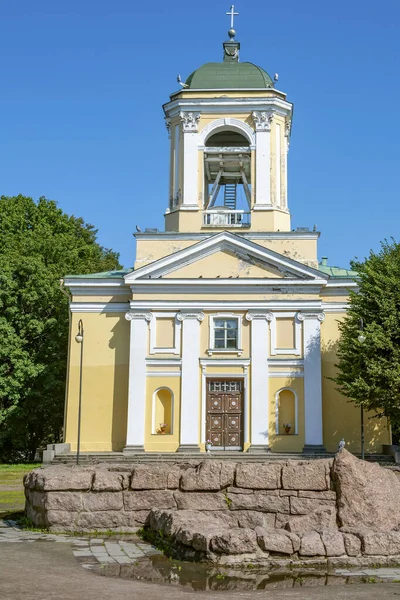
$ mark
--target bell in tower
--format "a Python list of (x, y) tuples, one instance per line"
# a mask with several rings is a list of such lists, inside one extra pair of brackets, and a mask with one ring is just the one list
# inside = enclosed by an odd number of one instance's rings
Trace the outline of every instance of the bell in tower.
[(204, 165), (205, 183), (204, 187), (206, 194), (204, 204), (205, 213), (204, 225), (249, 225), (249, 216), (251, 208), (251, 153), (248, 140), (241, 134), (234, 131), (224, 130), (211, 136), (207, 139), (204, 151)]

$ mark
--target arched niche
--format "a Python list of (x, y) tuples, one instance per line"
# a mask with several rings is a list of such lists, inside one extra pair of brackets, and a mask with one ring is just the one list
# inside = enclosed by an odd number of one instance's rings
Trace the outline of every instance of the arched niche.
[(161, 428), (161, 424), (166, 424), (166, 426), (164, 434), (173, 434), (173, 410), (174, 396), (172, 391), (166, 387), (160, 387), (153, 393), (152, 414), (152, 434), (162, 434)]
[[(298, 397), (296, 392), (290, 388), (282, 388), (276, 392), (275, 397), (276, 425), (276, 435), (294, 435), (298, 434)], [(284, 425), (288, 424), (291, 425), (290, 433), (286, 433)]]

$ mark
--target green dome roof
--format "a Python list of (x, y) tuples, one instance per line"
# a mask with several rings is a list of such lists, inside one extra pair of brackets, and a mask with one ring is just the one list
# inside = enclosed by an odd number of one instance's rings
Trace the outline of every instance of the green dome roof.
[(234, 62), (206, 63), (196, 70), (187, 78), (186, 83), (187, 88), (196, 89), (217, 89), (258, 88), (263, 89), (273, 87), (273, 81), (266, 71), (250, 62)]

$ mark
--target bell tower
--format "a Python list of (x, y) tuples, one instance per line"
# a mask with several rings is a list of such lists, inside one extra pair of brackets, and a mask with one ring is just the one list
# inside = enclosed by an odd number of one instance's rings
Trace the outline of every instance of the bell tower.
[(180, 90), (172, 94), (168, 103), (164, 105), (165, 118), (170, 138), (170, 178), (169, 203), (165, 216), (166, 231), (189, 232), (242, 229), (256, 232), (291, 231), (287, 194), (287, 155), (290, 139), (293, 105), (286, 100), (286, 94), (276, 89), (277, 75), (273, 80), (265, 70), (252, 63), (239, 61), (240, 43), (235, 39), (236, 33), (233, 27), (234, 9), (232, 5), (230, 12), (231, 26), (228, 32), (229, 39), (223, 43), (223, 60), (219, 63), (206, 63), (188, 77)]

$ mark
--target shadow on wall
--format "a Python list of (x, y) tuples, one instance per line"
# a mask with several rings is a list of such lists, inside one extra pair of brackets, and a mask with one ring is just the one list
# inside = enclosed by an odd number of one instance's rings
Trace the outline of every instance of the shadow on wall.
[[(122, 451), (126, 444), (128, 405), (129, 358), (129, 342), (130, 328), (129, 323), (124, 317), (124, 313), (122, 313), (115, 325), (111, 329), (112, 334), (109, 343), (109, 348), (115, 351), (114, 372), (112, 407), (111, 438), (112, 451)], [(106, 317), (111, 317), (115, 318), (115, 315), (106, 313)]]
[[(322, 364), (322, 387), (323, 409), (323, 435), (325, 448), (331, 452), (335, 451), (339, 442), (343, 437), (346, 442), (346, 448), (353, 453), (361, 453), (361, 409), (347, 398), (343, 396), (335, 389), (336, 385), (330, 378), (336, 376), (337, 370), (334, 364), (338, 362), (337, 355), (338, 341), (321, 344)], [(389, 444), (389, 432), (386, 419), (377, 417), (375, 412), (364, 412), (365, 448), (366, 453), (382, 453), (382, 444)]]

